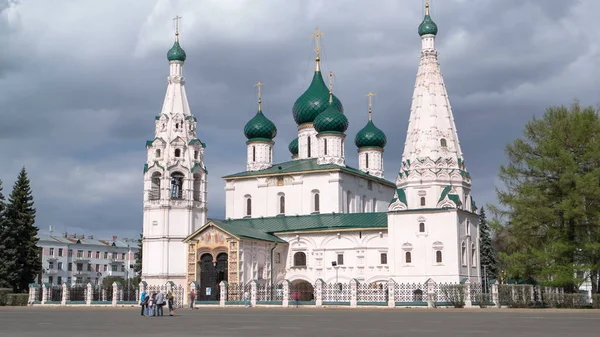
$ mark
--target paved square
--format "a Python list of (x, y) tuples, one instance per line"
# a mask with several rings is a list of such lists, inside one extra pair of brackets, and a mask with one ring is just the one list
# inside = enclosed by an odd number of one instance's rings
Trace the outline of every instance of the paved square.
[(21, 337), (84, 336), (88, 337), (107, 336), (166, 336), (170, 337), (189, 336), (253, 337), (278, 336), (292, 336), (355, 337), (372, 336), (376, 337), (399, 336), (442, 336), (446, 337), (459, 336), (513, 337), (520, 336), (563, 336), (594, 337), (600, 335), (600, 311), (521, 311), (488, 309), (484, 310), (422, 309), (325, 309), (291, 308), (287, 309), (245, 308), (184, 309), (178, 310), (174, 316), (144, 318), (140, 316), (139, 308), (76, 308), (70, 307), (41, 308), (4, 308), (0, 307), (0, 336)]

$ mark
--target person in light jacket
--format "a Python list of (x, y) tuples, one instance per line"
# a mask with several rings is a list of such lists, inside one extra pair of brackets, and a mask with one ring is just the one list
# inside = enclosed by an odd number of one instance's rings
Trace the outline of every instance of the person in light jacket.
[(165, 304), (165, 295), (163, 291), (159, 291), (159, 292), (156, 296), (156, 303), (155, 301), (156, 309), (156, 316), (163, 316), (163, 307)]

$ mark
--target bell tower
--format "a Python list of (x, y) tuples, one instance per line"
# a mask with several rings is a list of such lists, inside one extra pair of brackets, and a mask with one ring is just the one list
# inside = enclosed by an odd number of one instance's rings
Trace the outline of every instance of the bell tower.
[(178, 25), (180, 17), (175, 17), (176, 25), (175, 42), (167, 54), (170, 71), (166, 93), (161, 113), (155, 117), (155, 132), (154, 139), (146, 142), (147, 159), (144, 169), (143, 232), (143, 248), (142, 279), (149, 284), (164, 284), (169, 280), (181, 285), (186, 284), (186, 246), (182, 240), (206, 223), (207, 203), (207, 172), (203, 161), (205, 145), (196, 135), (197, 119), (191, 114), (184, 85), (183, 68), (187, 53), (180, 47)]

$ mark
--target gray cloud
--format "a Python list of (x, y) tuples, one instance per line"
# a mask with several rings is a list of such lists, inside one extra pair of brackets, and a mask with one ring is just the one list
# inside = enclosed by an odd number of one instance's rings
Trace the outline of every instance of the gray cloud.
[[(188, 55), (185, 68), (190, 105), (199, 122), (199, 137), (207, 143), (206, 163), (209, 170), (209, 216), (222, 217), (225, 211), (222, 175), (245, 169), (245, 141), (242, 128), (257, 110), (253, 82), (264, 81), (264, 111), (278, 126), (275, 154), (276, 161), (290, 160), (287, 145), (297, 134), (290, 110), (296, 98), (305, 90), (312, 76), (313, 56), (311, 34), (317, 25), (325, 32), (323, 51), (324, 70), (336, 72), (334, 91), (343, 102), (350, 122), (346, 146), (349, 165), (356, 166), (353, 136), (366, 122), (366, 92), (376, 92), (374, 122), (386, 132), (389, 140), (385, 155), (386, 178), (394, 180), (401, 158), (421, 44), (416, 30), (424, 12), (419, 1), (258, 1), (130, 1), (125, 8), (120, 1), (32, 1), (0, 3), (0, 43), (4, 46), (0, 58), (0, 171), (7, 194), (20, 167), (26, 165), (32, 179), (38, 211), (38, 225), (45, 230), (50, 224), (61, 230), (133, 236), (141, 231), (142, 168), (145, 160), (145, 141), (153, 136), (154, 118), (160, 111), (166, 86), (167, 67), (166, 54), (172, 43), (172, 16), (182, 14), (182, 44)], [(494, 201), (493, 189), (505, 144), (520, 135), (523, 123), (552, 104), (568, 104), (576, 97), (584, 104), (597, 105), (597, 79), (600, 74), (598, 34), (589, 28), (600, 5), (593, 0), (561, 1), (477, 0), (433, 1), (433, 17), (440, 29), (437, 44), (465, 157), (473, 179), (474, 192), (479, 204)]]

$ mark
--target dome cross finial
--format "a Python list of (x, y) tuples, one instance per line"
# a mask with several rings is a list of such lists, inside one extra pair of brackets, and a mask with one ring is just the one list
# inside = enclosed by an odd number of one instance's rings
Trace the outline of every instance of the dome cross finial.
[(253, 86), (257, 87), (258, 93), (258, 110), (261, 111), (262, 111), (262, 101), (261, 88), (264, 84), (264, 82), (261, 82), (259, 81)]
[(321, 38), (324, 34), (323, 32), (318, 29), (320, 28), (316, 26), (315, 33), (310, 35), (315, 39), (315, 48), (314, 50), (316, 54), (316, 59), (315, 57), (316, 65), (316, 71), (320, 71), (320, 63), (321, 43)]
[(372, 97), (376, 96), (376, 94), (374, 93), (369, 92), (366, 96), (368, 97), (368, 118), (370, 122), (372, 119)]
[(173, 19), (175, 22), (175, 35), (176, 41), (179, 41), (179, 21), (182, 17), (178, 15)]
[(426, 0), (425, 3), (425, 15), (430, 15), (430, 0)]
[(329, 74), (329, 102), (330, 104), (333, 103), (333, 78), (335, 75), (334, 73), (330, 71)]

